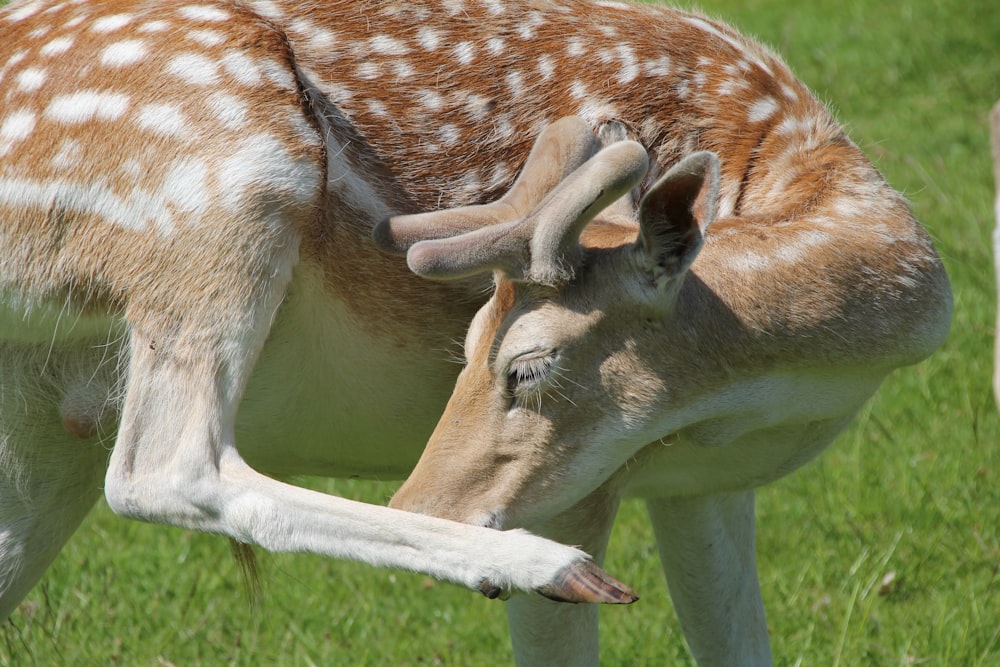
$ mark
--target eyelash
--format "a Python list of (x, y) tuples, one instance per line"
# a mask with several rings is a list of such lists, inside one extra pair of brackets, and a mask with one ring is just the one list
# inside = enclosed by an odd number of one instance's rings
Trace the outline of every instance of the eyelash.
[(507, 392), (512, 401), (512, 406), (522, 399), (526, 398), (530, 392), (537, 390), (546, 377), (551, 373), (555, 360), (555, 351), (517, 359), (511, 365), (507, 375)]

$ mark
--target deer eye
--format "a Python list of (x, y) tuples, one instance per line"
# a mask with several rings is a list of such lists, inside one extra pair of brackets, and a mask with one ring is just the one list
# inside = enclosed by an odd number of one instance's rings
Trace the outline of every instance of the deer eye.
[(507, 395), (515, 401), (538, 390), (552, 371), (557, 354), (557, 350), (547, 350), (528, 353), (512, 360), (509, 367), (506, 385)]

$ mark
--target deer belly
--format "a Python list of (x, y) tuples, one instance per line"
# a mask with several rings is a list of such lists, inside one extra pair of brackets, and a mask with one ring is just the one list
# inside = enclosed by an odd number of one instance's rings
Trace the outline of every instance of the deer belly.
[(238, 412), (236, 438), (240, 452), (252, 466), (265, 473), (386, 478), (403, 478), (416, 463), (447, 401), (460, 367), (449, 360), (443, 345), (429, 344), (415, 332), (412, 344), (401, 345), (397, 330), (392, 338), (380, 336), (377, 331), (365, 326), (343, 303), (327, 295), (314, 276), (308, 270), (299, 271), (257, 363)]

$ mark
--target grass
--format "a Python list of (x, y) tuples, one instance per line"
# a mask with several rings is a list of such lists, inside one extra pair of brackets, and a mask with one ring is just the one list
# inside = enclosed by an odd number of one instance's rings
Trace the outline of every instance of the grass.
[[(855, 423), (817, 462), (759, 493), (759, 560), (776, 665), (1000, 665), (1000, 424), (990, 391), (995, 292), (989, 243), (993, 194), (986, 117), (1000, 90), (1000, 17), (992, 0), (915, 0), (906, 4), (872, 0), (817, 0), (806, 5), (783, 0), (705, 1), (701, 8), (772, 44), (821, 98), (830, 102), (855, 139), (897, 187), (909, 196), (918, 216), (932, 232), (953, 279), (957, 305), (951, 336), (941, 351), (925, 363), (894, 374)], [(266, 590), (257, 609), (248, 607), (226, 543), (218, 538), (118, 520), (102, 504), (88, 519), (44, 579), (0, 633), (0, 664), (37, 665), (487, 665), (511, 663), (502, 604), (420, 577), (302, 555), (262, 555)], [(691, 664), (661, 578), (650, 530), (637, 504), (625, 504), (616, 527), (607, 568), (638, 588), (644, 599), (630, 608), (602, 608), (604, 665)], [(393, 492), (390, 485), (309, 481), (323, 490), (381, 503)]]

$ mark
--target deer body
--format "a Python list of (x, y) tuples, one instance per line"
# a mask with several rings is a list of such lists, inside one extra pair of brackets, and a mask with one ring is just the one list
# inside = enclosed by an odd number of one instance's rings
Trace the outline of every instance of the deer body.
[[(0, 613), (7, 615), (40, 576), (101, 491), (122, 515), (215, 532), (272, 549), (309, 551), (420, 571), (494, 594), (505, 589), (539, 590), (555, 598), (606, 601), (635, 599), (576, 550), (508, 527), (528, 526), (601, 558), (618, 498), (628, 491), (648, 499), (673, 597), (696, 655), (704, 664), (764, 661), (769, 651), (752, 558), (752, 487), (789, 472), (827, 444), (891, 369), (929, 355), (947, 330), (949, 294), (940, 261), (908, 210), (820, 105), (777, 58), (723, 25), (673, 10), (605, 2), (159, 3), (134, 0), (15, 3), (0, 15), (0, 459), (11, 462), (0, 474)], [(586, 262), (568, 291), (501, 280), (490, 299), (488, 269), (445, 282), (425, 281), (371, 240), (392, 246), (379, 222), (396, 215), (490, 202), (507, 192), (541, 131), (573, 114), (609, 143), (628, 138), (648, 161), (601, 223), (582, 232)], [(496, 347), (513, 330), (560, 312), (557, 337), (609, 342), (605, 372), (571, 378), (566, 393), (605, 418), (587, 435), (586, 462), (562, 446), (525, 456), (487, 408), (461, 396), (490, 396)], [(707, 150), (721, 157), (710, 202), (716, 222), (695, 267), (671, 294), (671, 318), (651, 317), (644, 333), (622, 337), (616, 324), (644, 311), (616, 291), (631, 262), (618, 255), (636, 239), (635, 204), (682, 156)], [(509, 603), (515, 643), (522, 662), (582, 664), (596, 658), (595, 612), (522, 596)], [(430, 448), (394, 503), (435, 517), (353, 503), (291, 487), (257, 473), (404, 476), (433, 430)], [(446, 352), (468, 329), (465, 369), (440, 425), (433, 429), (459, 371)], [(460, 440), (495, 425), (497, 447), (471, 452)], [(550, 433), (546, 422), (527, 419), (518, 425), (527, 444)], [(707, 574), (684, 579), (694, 562)]]

